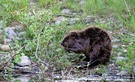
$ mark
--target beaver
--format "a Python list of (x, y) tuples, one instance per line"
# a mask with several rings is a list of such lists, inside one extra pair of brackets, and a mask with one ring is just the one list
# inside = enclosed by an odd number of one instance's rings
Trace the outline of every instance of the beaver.
[(61, 44), (67, 52), (70, 52), (81, 53), (85, 54), (86, 58), (85, 60), (88, 62), (89, 62), (89, 66), (96, 66), (100, 64), (103, 64), (104, 65), (108, 63), (110, 59), (111, 55), (112, 46), (111, 43), (111, 39), (108, 33), (104, 30), (98, 27), (88, 27), (88, 28), (78, 31), (80, 30), (73, 30), (71, 31), (66, 35), (61, 43)]

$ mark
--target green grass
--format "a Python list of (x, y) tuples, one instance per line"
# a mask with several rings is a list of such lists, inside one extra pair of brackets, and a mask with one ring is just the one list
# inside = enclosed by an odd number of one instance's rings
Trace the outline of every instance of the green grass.
[[(24, 54), (30, 57), (33, 61), (37, 61), (41, 65), (41, 61), (37, 58), (39, 58), (43, 61), (45, 60), (49, 62), (54, 68), (65, 69), (70, 66), (74, 63), (70, 61), (78, 57), (79, 55), (72, 53), (72, 54), (65, 52), (63, 48), (60, 45), (61, 42), (63, 38), (70, 30), (74, 30), (75, 29), (80, 30), (88, 26), (93, 25), (98, 26), (111, 31), (116, 32), (114, 31), (118, 31), (120, 32), (122, 28), (126, 29), (130, 32), (128, 33), (133, 33), (135, 29), (135, 1), (133, 0), (86, 0), (85, 4), (83, 5), (78, 5), (79, 1), (80, 0), (41, 0), (37, 1), (34, 5), (30, 5), (30, 0), (1, 0), (0, 3), (0, 19), (3, 20), (3, 28), (5, 28), (10, 25), (15, 21), (24, 25), (26, 33), (26, 36), (24, 36), (24, 40), (19, 42), (16, 41), (16, 46), (11, 46), (14, 48), (12, 49), (17, 49), (17, 52), (23, 45), (24, 47), (21, 51), (20, 50), (18, 55)], [(120, 21), (120, 23), (124, 26), (120, 27), (117, 23), (111, 22), (109, 25), (107, 22), (103, 23), (98, 22), (91, 24), (85, 24), (85, 23), (81, 21), (76, 23), (77, 24), (70, 25), (66, 25), (68, 24), (67, 22), (63, 22), (59, 25), (51, 24), (58, 14), (62, 16), (61, 11), (63, 9), (66, 8), (71, 9), (72, 12), (76, 12), (78, 14), (74, 17), (76, 17), (81, 19), (87, 16), (98, 16), (98, 18), (103, 18), (108, 19), (108, 15), (113, 15), (116, 20)], [(128, 34), (124, 34), (126, 35), (112, 35), (120, 38), (121, 42), (120, 44), (124, 44), (126, 45), (125, 49), (128, 50), (128, 53), (123, 53), (123, 48), (118, 49), (114, 49), (113, 52), (122, 52), (124, 57), (127, 57), (127, 60), (120, 62), (116, 63), (121, 66), (121, 69), (128, 69), (131, 73), (132, 71), (132, 66), (134, 65), (135, 55), (134, 57), (135, 51), (135, 39)], [(101, 70), (106, 68), (102, 67), (101, 66)], [(113, 57), (115, 57), (115, 54), (113, 54)], [(66, 18), (69, 19), (69, 17)], [(44, 65), (43, 68), (45, 67)]]

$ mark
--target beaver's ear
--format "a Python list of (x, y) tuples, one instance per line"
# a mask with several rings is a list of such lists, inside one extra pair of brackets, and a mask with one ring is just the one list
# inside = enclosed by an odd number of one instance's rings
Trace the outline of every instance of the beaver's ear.
[(78, 38), (78, 34), (75, 32), (71, 32), (71, 37)]

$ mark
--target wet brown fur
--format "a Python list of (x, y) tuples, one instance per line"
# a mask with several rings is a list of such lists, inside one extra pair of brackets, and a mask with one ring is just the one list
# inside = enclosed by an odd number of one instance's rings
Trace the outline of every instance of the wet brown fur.
[(112, 46), (111, 44), (111, 40), (107, 32), (101, 29), (102, 28), (94, 27), (90, 27), (80, 31), (76, 30), (70, 32), (66, 35), (61, 44), (65, 49), (66, 51), (70, 52), (72, 51), (76, 53), (84, 53), (86, 57), (86, 59), (89, 63), (90, 61), (90, 66), (95, 66), (99, 64), (105, 64), (110, 61), (109, 60), (111, 55)]

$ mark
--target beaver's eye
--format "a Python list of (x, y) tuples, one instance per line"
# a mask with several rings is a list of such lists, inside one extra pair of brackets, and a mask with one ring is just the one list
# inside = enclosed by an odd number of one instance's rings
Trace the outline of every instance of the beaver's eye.
[(77, 43), (81, 44), (83, 43), (79, 42)]

